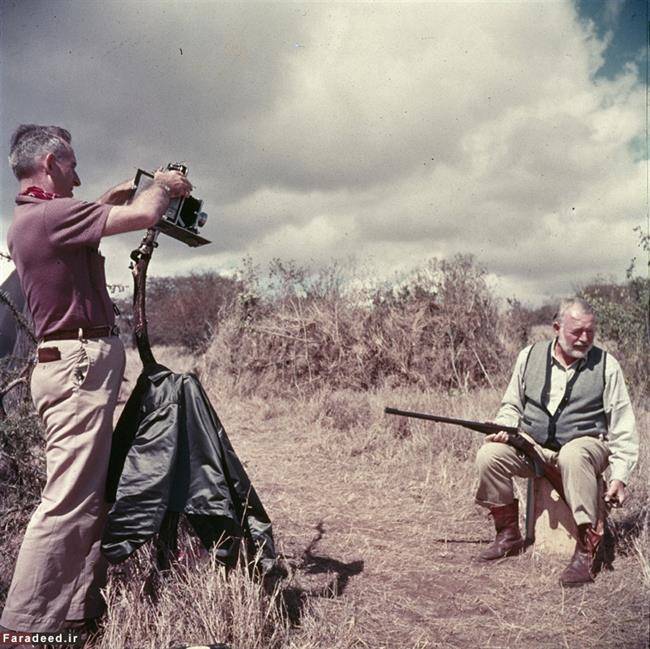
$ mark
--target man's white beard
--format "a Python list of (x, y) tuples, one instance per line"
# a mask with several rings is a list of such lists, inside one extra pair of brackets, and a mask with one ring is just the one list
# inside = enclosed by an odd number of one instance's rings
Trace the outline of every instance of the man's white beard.
[(577, 349), (573, 346), (569, 345), (565, 338), (561, 333), (558, 337), (558, 342), (564, 353), (571, 357), (577, 359), (582, 359), (586, 358), (589, 352), (593, 345), (594, 344), (590, 345), (584, 349)]

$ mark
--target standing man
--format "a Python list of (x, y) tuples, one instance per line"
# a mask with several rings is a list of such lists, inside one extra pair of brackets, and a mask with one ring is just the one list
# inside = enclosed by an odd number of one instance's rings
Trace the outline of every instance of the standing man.
[(130, 205), (124, 205), (134, 192), (130, 181), (116, 186), (93, 203), (73, 199), (73, 190), (80, 185), (70, 133), (61, 127), (22, 124), (12, 136), (9, 160), (20, 187), (13, 221), (8, 232), (8, 243), (36, 329), (38, 362), (31, 378), (32, 397), (45, 432), (47, 478), (40, 503), (28, 524), (0, 623), (0, 646), (13, 646), (1, 635), (8, 630), (27, 632), (57, 631), (75, 622), (77, 626), (101, 616), (105, 606), (99, 589), (105, 585), (106, 565), (98, 550), (107, 510), (104, 494), (112, 431), (112, 419), (124, 367), (124, 350), (117, 333), (114, 309), (105, 286), (104, 259), (98, 250), (101, 237), (153, 227), (167, 208), (171, 197), (187, 196), (193, 187), (183, 175), (174, 171), (158, 171), (151, 186), (136, 197)]
[[(540, 446), (541, 453), (559, 468), (567, 501), (579, 531), (574, 556), (561, 574), (560, 583), (567, 587), (593, 581), (592, 564), (600, 539), (596, 531), (599, 477), (609, 466), (610, 472), (605, 500), (619, 507), (626, 498), (626, 485), (637, 461), (639, 441), (630, 400), (619, 363), (608, 353), (593, 345), (596, 327), (594, 310), (585, 300), (574, 298), (562, 302), (553, 323), (557, 338), (526, 347), (519, 355), (495, 422), (509, 426), (517, 426)], [(519, 553), (524, 547), (518, 524), (518, 503), (513, 494), (512, 476), (534, 477), (531, 462), (506, 443), (508, 434), (501, 432), (488, 436), (477, 455), (479, 483), (476, 502), (490, 509), (497, 532), (495, 541), (478, 556), (481, 560), (488, 561)]]

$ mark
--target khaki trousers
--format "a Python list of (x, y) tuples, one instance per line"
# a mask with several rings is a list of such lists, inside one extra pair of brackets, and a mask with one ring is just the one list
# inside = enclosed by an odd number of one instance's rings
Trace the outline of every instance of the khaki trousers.
[[(587, 524), (596, 525), (598, 513), (598, 478), (608, 466), (609, 448), (600, 439), (591, 437), (579, 437), (562, 446), (559, 453), (537, 446), (547, 460), (559, 468), (567, 502), (572, 512), (576, 525)], [(479, 482), (476, 498), (478, 504), (487, 507), (511, 504), (514, 499), (512, 476), (527, 478), (535, 476), (531, 461), (510, 445), (497, 442), (487, 442), (478, 451), (476, 461), (479, 474)]]
[(58, 631), (65, 620), (97, 617), (102, 614), (105, 606), (99, 589), (105, 585), (107, 564), (99, 552), (100, 539), (108, 509), (104, 497), (113, 426), (112, 420), (124, 368), (124, 347), (117, 336), (99, 339), (54, 341), (41, 343), (38, 348), (59, 348), (61, 359), (38, 363), (33, 372), (31, 384), (32, 398), (45, 430), (46, 464), (47, 477), (41, 500), (28, 525), (20, 550), (0, 625), (16, 631)]

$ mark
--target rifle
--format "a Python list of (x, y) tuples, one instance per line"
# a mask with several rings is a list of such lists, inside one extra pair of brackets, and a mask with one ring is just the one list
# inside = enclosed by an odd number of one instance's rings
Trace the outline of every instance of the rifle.
[(559, 469), (553, 465), (549, 464), (533, 443), (520, 434), (517, 427), (506, 426), (490, 422), (480, 422), (453, 418), (402, 410), (386, 407), (383, 412), (389, 414), (438, 422), (457, 425), (486, 435), (495, 434), (501, 431), (508, 433), (508, 439), (507, 443), (517, 449), (531, 461), (537, 477), (545, 477), (564, 502), (566, 501)]

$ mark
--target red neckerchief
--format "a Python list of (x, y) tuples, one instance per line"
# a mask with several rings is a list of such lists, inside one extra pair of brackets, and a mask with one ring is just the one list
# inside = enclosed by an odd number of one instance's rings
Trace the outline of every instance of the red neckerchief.
[(18, 195), (25, 196), (29, 196), (44, 200), (51, 200), (57, 198), (63, 198), (59, 194), (47, 192), (39, 187), (35, 186), (31, 186)]

